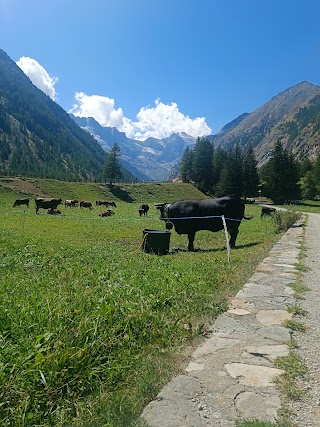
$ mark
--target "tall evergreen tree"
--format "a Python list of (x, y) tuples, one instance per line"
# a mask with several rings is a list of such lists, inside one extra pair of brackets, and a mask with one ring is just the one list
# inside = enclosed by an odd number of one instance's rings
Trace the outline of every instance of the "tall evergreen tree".
[(243, 195), (246, 200), (246, 197), (253, 197), (258, 194), (259, 184), (260, 183), (259, 176), (257, 168), (257, 163), (252, 146), (250, 145), (247, 151), (244, 156), (243, 165)]
[(188, 146), (185, 151), (181, 160), (180, 170), (179, 175), (183, 182), (190, 182), (192, 179), (193, 158), (193, 152)]
[(226, 151), (219, 147), (213, 150), (212, 165), (212, 177), (213, 193), (216, 193), (217, 189), (216, 187), (219, 181), (221, 176), (221, 172), (225, 165), (228, 159), (228, 155)]
[(285, 203), (288, 199), (295, 199), (300, 198), (300, 189), (298, 183), (299, 178), (298, 169), (292, 155), (290, 155), (284, 150), (280, 141), (278, 141), (275, 146), (268, 164), (261, 171), (263, 180), (264, 182), (266, 195), (272, 199), (276, 203), (281, 204)]
[(208, 139), (204, 138), (202, 139), (198, 138), (193, 151), (193, 160), (192, 175), (195, 182), (197, 186), (200, 190), (205, 192), (209, 192), (212, 187), (212, 176), (211, 172), (212, 168), (212, 160), (213, 150), (212, 143)]
[(119, 158), (121, 151), (119, 145), (115, 142), (110, 152), (108, 153), (107, 158), (105, 165), (104, 172), (104, 176), (105, 180), (109, 182), (110, 186), (115, 180), (123, 178), (122, 177), (121, 167), (118, 158)]
[(216, 187), (216, 192), (218, 196), (221, 196), (229, 194), (236, 194), (242, 197), (243, 191), (243, 157), (241, 147), (237, 144), (227, 155), (223, 164), (223, 168), (222, 168), (219, 181)]

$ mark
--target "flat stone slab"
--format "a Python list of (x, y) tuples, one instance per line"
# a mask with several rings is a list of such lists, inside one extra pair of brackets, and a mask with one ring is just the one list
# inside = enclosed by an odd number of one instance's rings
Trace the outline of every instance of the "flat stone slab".
[(272, 345), (252, 346), (248, 346), (244, 348), (245, 352), (252, 354), (252, 355), (266, 357), (268, 360), (273, 361), (277, 358), (280, 357), (284, 357), (288, 356), (289, 352), (289, 348), (288, 346), (283, 344), (284, 345)]
[(258, 330), (257, 333), (260, 337), (271, 340), (277, 342), (282, 342), (290, 340), (291, 337), (289, 329), (285, 328), (286, 327), (276, 325), (272, 325), (272, 326), (263, 327)]
[(272, 266), (272, 265), (265, 263), (261, 263), (257, 266), (256, 271), (256, 272), (273, 273), (275, 271), (275, 267)]
[(185, 427), (187, 426), (202, 427), (206, 426), (201, 417), (198, 410), (198, 403), (194, 397), (198, 395), (200, 396), (202, 391), (199, 383), (191, 377), (185, 376), (180, 376), (175, 378), (163, 388), (157, 397), (156, 400), (149, 403), (144, 410), (141, 416), (151, 427)]
[(227, 312), (227, 313), (235, 315), (242, 316), (246, 315), (251, 314), (250, 312), (244, 309), (238, 308), (232, 308), (234, 309), (229, 309)]
[(197, 359), (202, 358), (207, 355), (226, 348), (231, 347), (240, 343), (240, 340), (231, 338), (223, 337), (219, 336), (218, 334), (214, 334), (213, 336), (206, 340), (205, 341), (202, 345), (200, 345), (192, 355), (193, 359)]
[(231, 377), (238, 380), (242, 384), (254, 387), (270, 387), (275, 386), (273, 380), (278, 376), (285, 373), (285, 371), (280, 369), (257, 365), (252, 365), (240, 363), (231, 363), (223, 365)]
[(274, 292), (273, 286), (254, 283), (246, 283), (243, 289), (237, 293), (236, 298), (246, 300), (247, 298), (251, 298), (269, 296)]
[(263, 325), (266, 326), (279, 325), (283, 324), (283, 322), (287, 320), (291, 320), (293, 315), (285, 310), (260, 310), (256, 315), (257, 320)]
[(206, 368), (205, 367), (203, 364), (194, 362), (191, 361), (185, 370), (188, 372), (202, 371)]
[(229, 307), (229, 309), (243, 309), (250, 312), (254, 312), (256, 309), (253, 303), (244, 301), (243, 299), (235, 298), (231, 300)]
[(268, 421), (274, 423), (277, 419), (277, 412), (281, 407), (281, 401), (278, 395), (271, 394), (267, 394), (263, 395), (252, 392), (243, 392), (238, 395), (235, 402), (236, 407), (241, 416), (242, 419), (256, 419), (262, 421)]

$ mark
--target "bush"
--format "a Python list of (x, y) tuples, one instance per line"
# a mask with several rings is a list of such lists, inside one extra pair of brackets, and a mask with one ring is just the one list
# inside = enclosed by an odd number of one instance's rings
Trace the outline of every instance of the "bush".
[(276, 232), (279, 233), (283, 231), (286, 231), (294, 225), (301, 217), (301, 213), (297, 212), (289, 211), (276, 211), (273, 216), (273, 220), (275, 225)]

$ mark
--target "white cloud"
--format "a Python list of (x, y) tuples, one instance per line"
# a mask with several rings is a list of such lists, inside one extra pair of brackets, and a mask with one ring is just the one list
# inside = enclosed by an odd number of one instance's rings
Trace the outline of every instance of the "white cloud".
[(75, 97), (76, 102), (72, 108), (69, 112), (79, 117), (93, 117), (101, 126), (106, 127), (115, 127), (121, 130), (124, 125), (125, 119), (121, 108), (117, 109), (114, 108), (114, 100), (110, 98), (102, 96), (96, 95), (89, 96), (82, 92), (76, 92)]
[(51, 98), (56, 101), (57, 95), (55, 88), (55, 84), (59, 81), (57, 77), (50, 77), (46, 70), (35, 60), (31, 58), (27, 57), (21, 57), (17, 63), (17, 64), (30, 79), (35, 86), (36, 86)]
[(177, 103), (165, 104), (156, 99), (155, 103), (155, 107), (142, 107), (137, 115), (138, 122), (130, 122), (131, 132), (135, 137), (137, 139), (145, 139), (149, 137), (153, 137), (161, 139), (170, 135), (175, 132), (184, 132), (195, 137), (207, 135), (211, 134), (211, 130), (207, 125), (204, 117), (200, 117), (192, 119), (188, 116), (180, 112)]
[(73, 107), (69, 112), (80, 117), (92, 117), (103, 127), (107, 126), (114, 127), (121, 131), (125, 132), (129, 138), (140, 140), (144, 140), (149, 137), (162, 138), (170, 136), (173, 132), (184, 132), (195, 137), (209, 135), (212, 131), (207, 125), (204, 117), (200, 117), (193, 119), (186, 115), (180, 112), (176, 103), (172, 103), (168, 105), (163, 103), (158, 100), (155, 101), (155, 107), (142, 107), (137, 115), (137, 121), (133, 121), (125, 117), (121, 108), (115, 109), (114, 104), (114, 100), (110, 98), (96, 95), (89, 96), (81, 92), (75, 94), (75, 98), (76, 102)]
[[(124, 116), (122, 108), (116, 109), (114, 99), (98, 95), (93, 95), (89, 96), (82, 92), (75, 93), (75, 103), (69, 112), (80, 117), (93, 117), (102, 127), (115, 127), (119, 130), (125, 132), (129, 138), (140, 140), (144, 140), (151, 136), (160, 139), (167, 137), (176, 132), (184, 132), (195, 137), (209, 135), (212, 131), (207, 125), (204, 117), (198, 117), (193, 119), (179, 111), (177, 104), (173, 102), (170, 104), (165, 104), (156, 99), (154, 107), (142, 107), (138, 113), (135, 121)], [(21, 57), (17, 64), (30, 79), (32, 83), (56, 101), (57, 95), (55, 86), (58, 81), (58, 77), (51, 77), (45, 69), (34, 59), (27, 57)]]

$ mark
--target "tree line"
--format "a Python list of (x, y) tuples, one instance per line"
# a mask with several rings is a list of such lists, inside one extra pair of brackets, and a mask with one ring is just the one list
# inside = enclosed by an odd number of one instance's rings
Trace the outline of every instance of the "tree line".
[(276, 143), (268, 162), (258, 169), (253, 149), (250, 144), (245, 150), (238, 144), (227, 150), (216, 146), (206, 138), (198, 138), (194, 148), (187, 147), (181, 161), (179, 175), (182, 181), (192, 183), (201, 191), (211, 196), (218, 197), (228, 194), (237, 194), (245, 199), (249, 197), (254, 197), (261, 195), (268, 197), (278, 204), (286, 203), (291, 200), (297, 200), (301, 197), (311, 199), (320, 194), (320, 154), (314, 163), (308, 160), (300, 161), (296, 160), (290, 152), (284, 148), (280, 140)]

